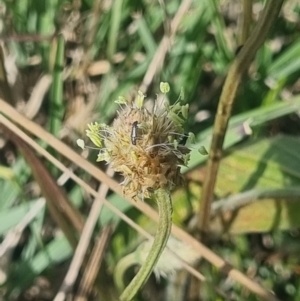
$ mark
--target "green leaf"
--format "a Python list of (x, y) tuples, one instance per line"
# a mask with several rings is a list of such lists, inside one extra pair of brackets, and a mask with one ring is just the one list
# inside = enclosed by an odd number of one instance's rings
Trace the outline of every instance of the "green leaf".
[[(258, 140), (245, 144), (241, 147), (235, 149), (227, 156), (222, 160), (219, 171), (217, 183), (215, 190), (216, 199), (221, 199), (229, 196), (233, 196), (238, 193), (266, 189), (275, 190), (284, 189), (288, 192), (291, 187), (290, 193), (279, 194), (272, 198), (267, 195), (264, 199), (258, 199), (255, 194), (251, 203), (236, 211), (227, 210), (212, 220), (211, 227), (212, 231), (221, 233), (228, 232), (231, 234), (237, 234), (253, 232), (264, 232), (276, 229), (285, 230), (300, 227), (300, 189), (295, 191), (294, 187), (300, 187), (300, 141), (298, 137), (284, 136), (277, 136), (279, 137)], [(195, 202), (199, 203), (199, 185), (193, 186), (190, 184), (192, 198)], [(199, 170), (195, 174), (195, 180), (199, 179)]]
[(300, 39), (296, 40), (298, 41), (294, 41), (294, 43), (277, 58), (270, 66), (268, 70), (268, 75), (276, 79), (280, 79), (285, 78), (291, 75), (296, 72), (299, 72), (300, 66)]
[(57, 44), (55, 64), (53, 72), (53, 83), (51, 89), (51, 110), (50, 131), (55, 135), (57, 135), (61, 129), (61, 125), (64, 113), (63, 96), (63, 85), (64, 81), (63, 79), (64, 61), (65, 45), (65, 41), (63, 35), (59, 35), (57, 39)]
[(35, 201), (28, 203), (24, 203), (14, 207), (3, 210), (0, 213), (0, 235), (2, 235), (18, 224), (25, 215), (28, 212), (35, 206), (36, 202), (37, 201)]
[(42, 250), (30, 261), (30, 265), (33, 271), (37, 274), (39, 274), (51, 265), (59, 263), (69, 258), (72, 253), (72, 249), (65, 237), (58, 237), (53, 240)]

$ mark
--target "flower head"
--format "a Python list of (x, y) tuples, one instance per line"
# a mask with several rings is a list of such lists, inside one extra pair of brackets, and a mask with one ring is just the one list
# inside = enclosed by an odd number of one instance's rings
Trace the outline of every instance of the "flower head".
[[(124, 193), (131, 197), (141, 194), (144, 197), (149, 197), (154, 190), (161, 188), (166, 188), (171, 190), (173, 187), (182, 183), (182, 177), (180, 173), (180, 165), (186, 165), (189, 158), (189, 154), (190, 150), (184, 145), (179, 143), (185, 136), (183, 126), (187, 117), (188, 105), (183, 106), (178, 102), (171, 106), (165, 99), (160, 104), (157, 100), (151, 113), (144, 105), (144, 101), (145, 95), (139, 91), (136, 100), (131, 103), (120, 97), (116, 102), (120, 104), (121, 108), (116, 118), (111, 126), (95, 123), (88, 125), (87, 135), (96, 146), (100, 148), (97, 161), (106, 161), (111, 164), (114, 170), (121, 173), (124, 177)], [(161, 90), (165, 95), (169, 90), (169, 85), (166, 83), (161, 83)]]

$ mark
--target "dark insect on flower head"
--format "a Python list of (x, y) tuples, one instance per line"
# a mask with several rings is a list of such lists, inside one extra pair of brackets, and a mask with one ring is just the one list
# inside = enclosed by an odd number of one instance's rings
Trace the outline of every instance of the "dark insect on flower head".
[(136, 141), (138, 138), (138, 122), (136, 121), (134, 121), (132, 125), (131, 134), (131, 143), (134, 145), (136, 145)]

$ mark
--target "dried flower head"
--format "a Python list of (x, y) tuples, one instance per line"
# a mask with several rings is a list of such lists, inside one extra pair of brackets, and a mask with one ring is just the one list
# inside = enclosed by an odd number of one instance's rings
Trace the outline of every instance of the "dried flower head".
[[(116, 101), (121, 107), (116, 118), (111, 126), (95, 123), (88, 125), (87, 135), (96, 146), (100, 148), (97, 161), (106, 161), (111, 164), (114, 170), (121, 173), (124, 177), (124, 193), (129, 196), (133, 197), (141, 193), (143, 197), (149, 197), (152, 191), (161, 188), (172, 189), (173, 187), (182, 183), (182, 177), (180, 173), (180, 165), (186, 165), (189, 158), (189, 154), (190, 150), (180, 142), (185, 136), (183, 126), (186, 120), (188, 111), (188, 105), (182, 105), (177, 101), (174, 105), (170, 105), (164, 98), (160, 103), (157, 99), (152, 112), (151, 112), (144, 107), (144, 101), (145, 95), (139, 91), (136, 100), (130, 103), (121, 97)], [(162, 93), (165, 94), (171, 89), (167, 83), (161, 83), (160, 88)], [(192, 139), (192, 134), (187, 137)]]

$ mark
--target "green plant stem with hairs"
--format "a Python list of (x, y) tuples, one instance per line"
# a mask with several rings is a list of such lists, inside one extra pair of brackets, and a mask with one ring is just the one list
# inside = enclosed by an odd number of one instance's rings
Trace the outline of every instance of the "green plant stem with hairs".
[(234, 60), (228, 72), (228, 74), (224, 84), (219, 103), (215, 120), (213, 134), (206, 175), (200, 202), (198, 225), (199, 230), (207, 232), (210, 216), (211, 204), (213, 199), (214, 189), (216, 182), (220, 162), (222, 155), (222, 149), (228, 123), (239, 84), (241, 83), (242, 77), (249, 67), (251, 62), (257, 51), (264, 42), (271, 27), (274, 24), (279, 13), (284, 0), (268, 0), (255, 28)]
[(121, 301), (128, 301), (133, 299), (133, 298), (148, 279), (153, 269), (165, 247), (169, 237), (171, 231), (172, 221), (172, 205), (170, 196), (170, 192), (165, 189), (160, 188), (154, 193), (154, 197), (157, 203), (159, 216), (158, 227), (154, 240), (153, 244), (147, 257), (145, 262), (142, 266), (139, 271), (130, 283), (125, 289), (120, 298)]

